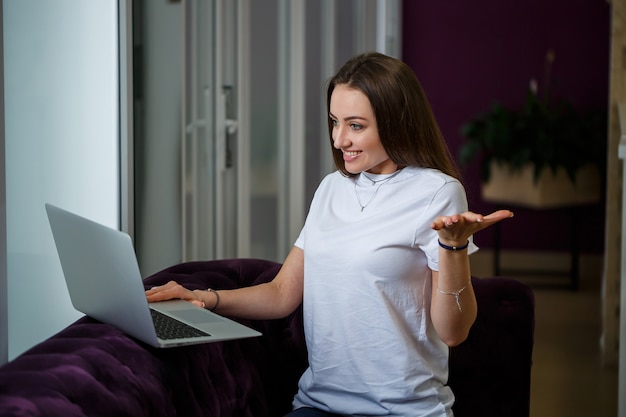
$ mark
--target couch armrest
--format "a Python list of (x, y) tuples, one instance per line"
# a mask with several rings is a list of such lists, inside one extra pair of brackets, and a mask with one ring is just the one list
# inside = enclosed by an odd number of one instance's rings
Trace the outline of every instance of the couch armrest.
[(485, 278), (472, 277), (472, 282), (478, 303), (478, 315), (466, 341), (451, 350), (449, 384), (456, 396), (454, 408), (455, 417), (502, 417), (528, 417), (530, 406), (530, 381), (534, 335), (534, 297), (530, 288), (517, 280), (503, 277)]
[(104, 415), (136, 417), (141, 416), (175, 416), (176, 412), (171, 404), (169, 389), (164, 383), (161, 362), (140, 344), (113, 327), (85, 317), (11, 361), (0, 369), (0, 415), (5, 417), (38, 416), (100, 416)]

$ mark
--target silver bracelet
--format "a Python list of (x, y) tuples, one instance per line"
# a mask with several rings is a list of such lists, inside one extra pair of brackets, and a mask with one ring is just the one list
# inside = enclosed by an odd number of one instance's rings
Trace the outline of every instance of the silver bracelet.
[(466, 289), (469, 284), (457, 291), (452, 292), (444, 291), (438, 288), (439, 293), (440, 293), (444, 295), (450, 295), (455, 297), (455, 300), (457, 305), (460, 312), (462, 312), (462, 308), (460, 302), (460, 296), (462, 292)]
[(212, 293), (216, 295), (216, 302), (212, 309), (211, 307), (210, 311), (215, 311), (217, 308), (220, 302), (220, 298), (219, 293), (215, 290), (211, 288), (208, 288), (207, 291)]

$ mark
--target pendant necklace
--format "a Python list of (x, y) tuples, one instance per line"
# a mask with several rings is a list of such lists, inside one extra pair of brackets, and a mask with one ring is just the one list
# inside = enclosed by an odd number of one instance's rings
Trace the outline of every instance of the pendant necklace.
[(366, 207), (370, 204), (382, 186), (385, 184), (401, 172), (401, 170), (397, 170), (396, 172), (389, 176), (385, 178), (379, 180), (375, 180), (368, 176), (363, 172), (360, 174), (362, 175), (374, 185), (378, 184), (378, 185), (371, 197), (362, 205), (357, 188), (357, 181), (355, 181), (355, 195), (358, 203), (361, 208), (362, 213)]

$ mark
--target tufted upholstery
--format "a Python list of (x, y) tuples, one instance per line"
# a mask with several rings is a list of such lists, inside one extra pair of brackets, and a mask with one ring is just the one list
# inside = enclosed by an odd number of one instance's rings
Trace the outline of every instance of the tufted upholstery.
[[(0, 368), (0, 417), (30, 416), (207, 416), (230, 416), (278, 417), (287, 412), (296, 389), (299, 376), (306, 366), (306, 350), (302, 333), (301, 310), (284, 319), (267, 321), (242, 321), (263, 333), (262, 337), (172, 349), (154, 349), (132, 339), (110, 326), (85, 317)], [(473, 416), (529, 416), (530, 371), (533, 340), (534, 308), (532, 292), (519, 282), (504, 278), (472, 278), (479, 305), (479, 315), (467, 341), (451, 350), (450, 384), (456, 395), (455, 413), (456, 417)], [(256, 259), (232, 259), (179, 264), (145, 279), (146, 286), (161, 284), (173, 278), (191, 289), (208, 287), (223, 289), (252, 285), (270, 280), (280, 268), (280, 264)]]
[(530, 382), (534, 336), (534, 297), (530, 288), (513, 279), (501, 277), (480, 278), (472, 277), (472, 283), (476, 294), (478, 306), (478, 316), (466, 341), (451, 350), (449, 384), (455, 394), (456, 399), (454, 407), (455, 416), (459, 417), (468, 416), (485, 417), (489, 416), (528, 417), (530, 412)]

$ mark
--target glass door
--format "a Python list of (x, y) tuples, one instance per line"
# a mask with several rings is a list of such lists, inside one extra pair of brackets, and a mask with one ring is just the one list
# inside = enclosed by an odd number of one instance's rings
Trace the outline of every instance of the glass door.
[(290, 249), (303, 224), (312, 195), (322, 177), (333, 169), (326, 129), (326, 114), (324, 92), (326, 81), (349, 56), (368, 50), (379, 50), (396, 56), (399, 49), (398, 0), (186, 0), (165, 3), (134, 0), (142, 7), (143, 28), (135, 28), (143, 37), (136, 48), (142, 52), (140, 75), (140, 97), (136, 100), (135, 149), (136, 167), (135, 208), (138, 254), (143, 272), (148, 273), (181, 261), (239, 257), (250, 257), (282, 261)]
[[(182, 113), (183, 125), (181, 149), (182, 179), (182, 261), (216, 258), (217, 243), (216, 218), (218, 210), (216, 202), (224, 200), (218, 197), (217, 191), (219, 179), (226, 169), (223, 146), (218, 147), (217, 128), (217, 106), (221, 104), (223, 93), (218, 90), (216, 63), (214, 48), (217, 37), (216, 1), (205, 1), (189, 0), (183, 2), (183, 44), (182, 71), (183, 75), (182, 96)], [(224, 138), (221, 133), (219, 139), (222, 146)]]
[(183, 228), (183, 260), (254, 256), (259, 258), (280, 260), (279, 248), (291, 245), (304, 220), (304, 164), (303, 81), (301, 40), (304, 17), (303, 7), (286, 0), (268, 0), (263, 2), (218, 0), (206, 1), (189, 0), (184, 3), (183, 117), (184, 125), (182, 152)]

